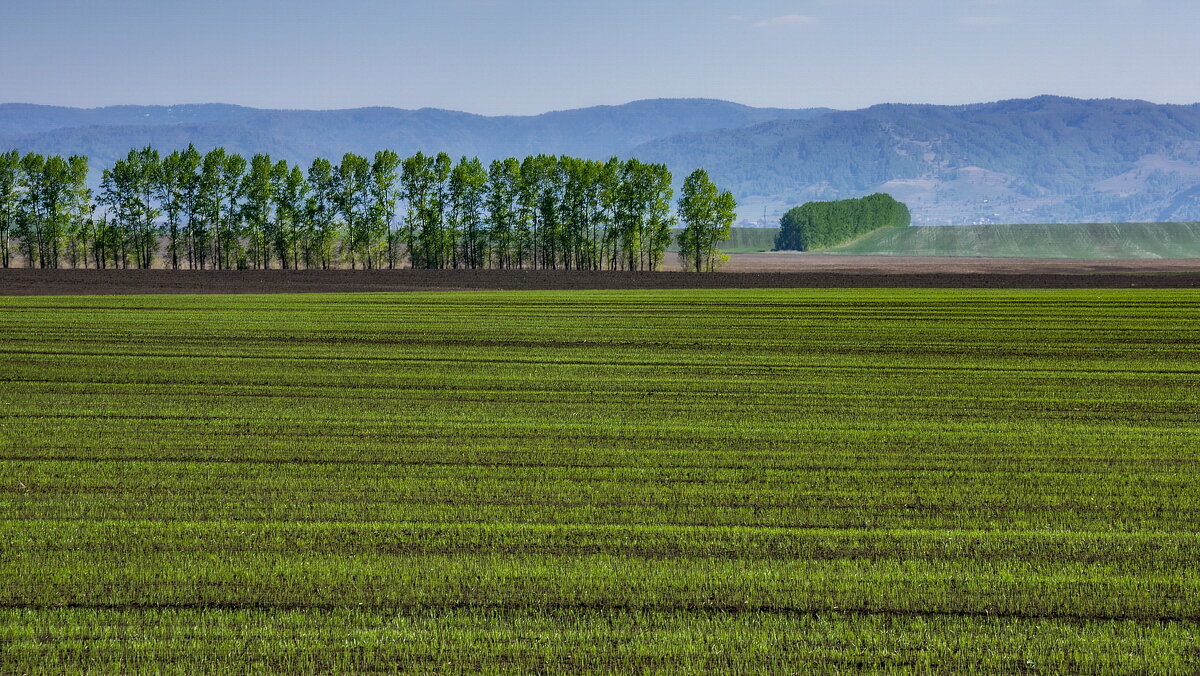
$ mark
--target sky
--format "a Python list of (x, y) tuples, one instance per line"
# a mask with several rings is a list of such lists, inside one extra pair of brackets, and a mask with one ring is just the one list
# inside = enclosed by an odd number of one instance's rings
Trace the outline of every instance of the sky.
[(268, 108), (438, 107), (484, 114), (525, 114), (650, 98), (696, 97), (725, 99), (756, 106), (858, 108), (885, 102), (958, 104), (1051, 94), (1089, 98), (1139, 98), (1161, 103), (1200, 103), (1200, 2), (1194, 0), (421, 0), (0, 0), (0, 101), (91, 107), (121, 104), (229, 103)]

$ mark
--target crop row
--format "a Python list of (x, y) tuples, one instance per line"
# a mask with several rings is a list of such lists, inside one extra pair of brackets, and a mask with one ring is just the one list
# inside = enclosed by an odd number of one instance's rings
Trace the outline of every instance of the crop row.
[(848, 671), (865, 668), (959, 671), (1190, 671), (1198, 667), (1200, 523), (1200, 293), (1185, 291), (744, 290), (702, 291), (25, 298), (0, 301), (0, 661), (22, 670), (209, 670), (255, 658), (263, 671), (437, 670), (452, 658), (483, 671)]

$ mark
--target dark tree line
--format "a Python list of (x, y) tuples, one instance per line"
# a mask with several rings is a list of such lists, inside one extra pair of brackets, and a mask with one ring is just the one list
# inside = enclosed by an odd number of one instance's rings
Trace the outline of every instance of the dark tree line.
[(442, 268), (481, 268), (659, 270), (679, 217), (686, 225), (679, 239), (688, 269), (710, 270), (723, 259), (716, 245), (728, 238), (735, 205), (731, 194), (719, 192), (701, 169), (685, 180), (678, 218), (672, 211), (672, 177), (665, 165), (643, 163), (635, 159), (599, 161), (543, 155), (483, 163), (477, 159), (418, 153), (405, 159), (386, 149), (369, 158), (347, 153), (338, 164), (317, 158), (305, 169), (261, 154), (247, 159), (219, 148), (203, 153), (192, 146), (163, 155), (151, 147), (134, 150), (104, 171), (97, 196), (87, 188), (87, 157), (45, 157), (13, 151), (0, 156), (0, 251), (5, 268), (19, 255), (28, 267), (56, 267), (214, 269)]
[(776, 250), (810, 250), (826, 248), (840, 244), (877, 229), (885, 227), (904, 227), (910, 225), (911, 217), (907, 206), (884, 193), (876, 193), (862, 198), (822, 202), (810, 202), (790, 210), (781, 218), (781, 229), (776, 239)]

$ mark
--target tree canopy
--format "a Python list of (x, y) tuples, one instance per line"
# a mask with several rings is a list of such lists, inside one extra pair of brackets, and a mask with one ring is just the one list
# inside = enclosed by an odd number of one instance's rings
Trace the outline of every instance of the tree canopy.
[(677, 239), (685, 269), (699, 272), (713, 270), (728, 258), (718, 249), (718, 243), (729, 240), (735, 215), (736, 203), (731, 192), (720, 192), (703, 169), (697, 169), (684, 180), (678, 205), (679, 215), (685, 226)]
[[(299, 268), (488, 268), (654, 270), (661, 269), (672, 238), (672, 177), (665, 165), (613, 158), (607, 161), (543, 155), (494, 161), (486, 166), (476, 158), (418, 153), (405, 159), (386, 149), (369, 158), (346, 152), (337, 163), (318, 157), (306, 170), (260, 153), (248, 159), (219, 147), (203, 154), (193, 146), (164, 155), (150, 146), (133, 150), (103, 171), (98, 211), (86, 186), (87, 158), (13, 153), (0, 154), (0, 261), (7, 268), (19, 255), (28, 267), (56, 267), (65, 261), (73, 267), (169, 267), (174, 269)], [(715, 244), (727, 238), (735, 204), (700, 171), (689, 177), (679, 206), (689, 227), (685, 245), (690, 266), (710, 271), (721, 256)]]
[(905, 227), (910, 225), (911, 217), (907, 206), (884, 193), (876, 193), (862, 198), (824, 202), (810, 202), (790, 210), (781, 218), (781, 230), (776, 239), (776, 250), (811, 250), (832, 247), (883, 227)]

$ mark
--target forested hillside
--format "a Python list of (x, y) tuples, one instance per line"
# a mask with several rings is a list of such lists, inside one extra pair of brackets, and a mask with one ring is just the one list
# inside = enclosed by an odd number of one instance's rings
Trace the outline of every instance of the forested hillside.
[[(604, 160), (614, 155), (629, 156), (634, 147), (647, 141), (686, 132), (742, 127), (776, 119), (801, 119), (823, 114), (827, 109), (795, 110), (756, 108), (723, 101), (696, 99), (667, 99), (545, 113), (541, 115), (491, 117), (437, 109), (410, 110), (382, 108), (319, 111), (255, 109), (228, 105), (133, 106), (81, 109), (15, 104), (0, 105), (0, 152), (11, 149), (50, 155), (88, 154), (93, 166), (109, 166), (133, 147), (178, 148), (193, 144), (203, 152), (222, 145), (229, 152), (247, 156), (262, 153), (304, 165), (319, 157), (338, 157), (347, 151), (366, 156), (379, 148), (392, 148), (401, 154), (445, 152), (454, 158), (478, 156), (482, 161), (541, 154), (568, 155)], [(697, 167), (687, 167), (680, 176)]]
[(882, 105), (858, 111), (836, 112), (810, 120), (773, 121), (741, 129), (690, 133), (648, 143), (635, 150), (638, 156), (676, 166), (702, 166), (747, 203), (764, 204), (770, 221), (789, 205), (817, 199), (839, 199), (883, 191), (910, 205), (916, 223), (1070, 222), (1075, 221), (1169, 220), (1200, 218), (1200, 105), (1174, 106), (1122, 100), (1081, 100), (1048, 97), (964, 106)]
[(10, 149), (53, 155), (88, 154), (94, 166), (108, 166), (133, 147), (179, 148), (194, 143), (201, 152), (219, 146), (245, 156), (261, 153), (305, 165), (317, 157), (335, 157), (346, 151), (366, 155), (383, 146), (407, 155), (419, 150), (480, 157), (483, 161), (545, 153), (603, 160), (615, 155), (665, 163), (678, 179), (701, 166), (739, 199), (741, 221), (773, 226), (789, 207), (812, 200), (836, 200), (885, 191), (910, 206), (916, 224), (1154, 221), (1200, 219), (1200, 105), (1180, 106), (1121, 100), (1086, 100), (1046, 97), (962, 106), (882, 105), (856, 111), (759, 109), (715, 100), (653, 100), (520, 117), (490, 117), (436, 109), (406, 110), (383, 108), (323, 111), (260, 110), (226, 105), (197, 105), (162, 107), (124, 106), (86, 110), (25, 105), (0, 105), (0, 152)]

